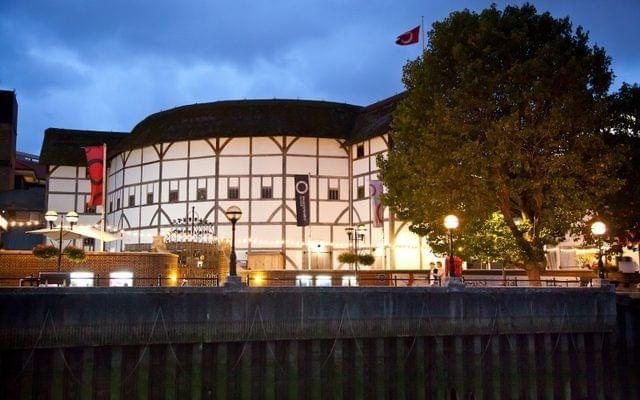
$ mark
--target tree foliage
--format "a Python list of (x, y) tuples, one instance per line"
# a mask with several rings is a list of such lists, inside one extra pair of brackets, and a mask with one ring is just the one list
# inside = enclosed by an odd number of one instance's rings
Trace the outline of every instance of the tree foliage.
[(571, 228), (582, 223), (585, 215), (596, 207), (602, 197), (616, 189), (621, 183), (612, 172), (619, 159), (604, 142), (602, 133), (606, 112), (607, 94), (612, 78), (609, 59), (603, 48), (589, 45), (587, 33), (580, 27), (574, 30), (568, 18), (556, 19), (548, 13), (539, 14), (531, 4), (499, 10), (494, 6), (477, 13), (466, 10), (453, 13), (443, 21), (434, 23), (428, 35), (429, 43), (422, 56), (404, 66), (403, 81), (408, 92), (395, 111), (391, 134), (394, 144), (386, 159), (379, 159), (382, 180), (388, 189), (383, 199), (399, 217), (410, 221), (436, 247), (444, 242), (443, 217), (454, 212), (460, 219), (459, 237), (471, 236), (497, 212), (501, 215), (522, 260), (531, 266), (544, 260), (543, 245), (555, 241)]
[[(616, 191), (605, 197), (603, 201), (594, 214), (594, 219), (600, 219), (608, 225), (607, 240), (611, 245), (611, 253), (621, 253), (623, 246), (636, 247), (640, 241), (640, 190), (638, 186), (640, 182), (640, 132), (640, 88), (637, 84), (631, 85), (626, 83), (616, 92), (610, 96), (606, 141), (612, 146), (616, 148), (624, 159), (614, 174), (624, 180), (624, 184)], [(586, 239), (590, 237), (590, 232), (587, 225), (584, 230)]]

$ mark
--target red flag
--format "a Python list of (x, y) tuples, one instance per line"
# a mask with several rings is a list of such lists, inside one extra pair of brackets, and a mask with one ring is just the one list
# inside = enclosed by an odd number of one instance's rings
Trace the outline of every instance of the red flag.
[(401, 46), (414, 44), (419, 42), (420, 36), (420, 26), (417, 26), (411, 30), (399, 35), (395, 43)]
[(103, 204), (103, 175), (104, 153), (104, 146), (100, 145), (101, 146), (94, 146), (84, 147), (87, 158), (87, 169), (91, 184), (91, 193), (87, 204), (92, 207)]

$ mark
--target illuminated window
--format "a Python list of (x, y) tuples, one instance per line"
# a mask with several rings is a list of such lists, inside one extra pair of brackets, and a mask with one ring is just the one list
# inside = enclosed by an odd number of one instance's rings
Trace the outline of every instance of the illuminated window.
[(239, 199), (239, 187), (230, 187), (229, 186), (227, 195), (228, 199)]
[(312, 285), (313, 279), (311, 275), (297, 275), (296, 278), (296, 286), (303, 287), (311, 287)]
[(327, 275), (319, 275), (317, 276), (316, 277), (316, 287), (331, 287), (332, 283), (331, 276)]
[(110, 273), (110, 280), (109, 285), (112, 287), (129, 287), (133, 286), (133, 273), (128, 271), (119, 271)]
[(355, 275), (346, 275), (342, 277), (342, 286), (346, 286), (350, 287), (353, 286), (357, 286), (357, 280)]
[(94, 274), (91, 272), (70, 272), (70, 287), (93, 287), (93, 280)]
[(273, 190), (271, 186), (262, 186), (261, 189), (261, 198), (264, 199), (269, 199), (273, 198)]

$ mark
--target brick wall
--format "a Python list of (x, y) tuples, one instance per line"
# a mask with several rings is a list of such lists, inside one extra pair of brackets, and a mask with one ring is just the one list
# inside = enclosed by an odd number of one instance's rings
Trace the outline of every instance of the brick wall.
[[(132, 252), (109, 253), (87, 252), (87, 258), (81, 263), (70, 263), (64, 256), (60, 271), (85, 271), (94, 273), (94, 278), (100, 274), (99, 286), (108, 286), (108, 278), (111, 272), (120, 271), (129, 271), (134, 273), (134, 286), (157, 286), (158, 275), (162, 276), (162, 286), (176, 286), (182, 284), (184, 278), (200, 278), (190, 280), (188, 285), (211, 285), (216, 283), (213, 279), (215, 275), (212, 271), (186, 267), (178, 267), (178, 256), (169, 253)], [(39, 259), (33, 256), (31, 251), (0, 251), (0, 286), (18, 286), (20, 278), (32, 276), (37, 277), (40, 272), (53, 272), (57, 270), (57, 258), (46, 260)]]

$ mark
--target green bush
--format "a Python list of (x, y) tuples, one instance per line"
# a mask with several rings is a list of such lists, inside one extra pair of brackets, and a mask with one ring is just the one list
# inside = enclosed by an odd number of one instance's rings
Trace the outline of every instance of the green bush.
[(357, 257), (355, 253), (349, 252), (345, 252), (338, 255), (338, 261), (343, 264), (351, 264), (355, 263), (358, 257)]
[(59, 252), (57, 247), (52, 245), (47, 245), (41, 244), (34, 247), (32, 251), (33, 255), (38, 258), (43, 259), (50, 259), (58, 256)]
[(363, 265), (368, 266), (372, 265), (375, 261), (375, 257), (371, 254), (363, 254), (358, 256), (358, 260), (359, 264)]
[(82, 262), (86, 257), (85, 251), (83, 249), (73, 246), (68, 246), (63, 250), (63, 254), (69, 259), (69, 261), (77, 263)]

